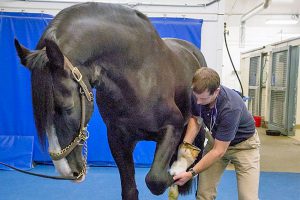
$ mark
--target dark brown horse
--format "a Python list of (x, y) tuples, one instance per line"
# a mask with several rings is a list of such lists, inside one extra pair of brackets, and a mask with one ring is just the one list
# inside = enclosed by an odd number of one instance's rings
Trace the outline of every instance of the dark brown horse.
[(15, 45), (22, 63), (31, 71), (31, 77), (32, 93), (35, 121), (39, 136), (42, 142), (47, 137), (49, 144), (49, 151), (55, 166), (62, 175), (76, 177), (78, 182), (84, 180), (86, 169), (86, 161), (82, 151), (87, 136), (86, 125), (93, 111), (93, 101), (92, 88), (96, 88), (96, 101), (103, 119), (107, 127), (107, 131), (110, 148), (120, 173), (122, 189), (122, 198), (128, 200), (135, 200), (139, 198), (134, 176), (135, 172), (132, 153), (137, 142), (141, 140), (152, 140), (157, 142), (155, 157), (150, 170), (146, 177), (146, 184), (153, 194), (161, 195), (172, 182), (172, 178), (168, 172), (170, 161), (176, 150), (182, 136), (184, 127), (190, 114), (191, 79), (195, 71), (202, 66), (206, 66), (204, 58), (200, 51), (188, 42), (176, 39), (161, 39), (145, 15), (138, 11), (117, 5), (97, 3), (83, 3), (64, 9), (55, 17), (42, 36), (35, 51), (30, 51), (15, 41)]

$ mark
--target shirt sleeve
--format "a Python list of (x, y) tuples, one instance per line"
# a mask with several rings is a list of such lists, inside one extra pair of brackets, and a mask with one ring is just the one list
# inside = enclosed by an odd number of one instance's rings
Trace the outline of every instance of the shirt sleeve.
[(219, 123), (217, 129), (215, 133), (215, 138), (218, 140), (223, 141), (227, 141), (225, 142), (231, 141), (234, 139), (237, 132), (240, 121), (242, 111), (239, 109), (235, 109), (237, 110), (230, 110), (223, 112), (225, 113), (221, 115), (219, 119)]

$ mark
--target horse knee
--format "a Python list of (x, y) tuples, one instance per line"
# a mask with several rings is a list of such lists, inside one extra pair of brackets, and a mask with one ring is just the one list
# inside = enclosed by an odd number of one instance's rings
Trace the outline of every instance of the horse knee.
[(159, 195), (163, 193), (172, 183), (172, 177), (167, 173), (154, 173), (150, 171), (147, 175), (145, 179), (147, 187), (148, 187), (151, 192), (155, 195)]

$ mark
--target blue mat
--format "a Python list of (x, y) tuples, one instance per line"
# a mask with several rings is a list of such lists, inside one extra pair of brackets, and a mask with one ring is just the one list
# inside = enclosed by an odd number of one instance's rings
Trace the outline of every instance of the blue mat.
[[(72, 183), (68, 181), (61, 181), (44, 179), (27, 175), (12, 171), (0, 171), (0, 200), (51, 200), (55, 199), (74, 200), (116, 200), (121, 199), (121, 193), (119, 175), (116, 167), (91, 167), (88, 172), (85, 182), (78, 184)], [(300, 173), (285, 173), (261, 172), (260, 189), (260, 200), (300, 200)], [(217, 200), (237, 200), (236, 180), (234, 171), (226, 171), (221, 181), (219, 188), (219, 194)], [(136, 178), (139, 191), (139, 198), (142, 200), (167, 200), (167, 192), (160, 196), (152, 195), (146, 186), (144, 179), (146, 174), (149, 170), (149, 168), (136, 168)], [(53, 166), (49, 166), (39, 165), (30, 171), (54, 175), (55, 171)], [(195, 200), (194, 195), (190, 195), (179, 198), (181, 200)]]

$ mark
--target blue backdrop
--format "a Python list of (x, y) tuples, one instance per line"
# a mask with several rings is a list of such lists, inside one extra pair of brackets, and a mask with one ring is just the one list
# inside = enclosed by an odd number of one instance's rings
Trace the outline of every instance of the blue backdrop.
[[(13, 41), (15, 37), (25, 46), (30, 49), (34, 49), (38, 41), (44, 30), (53, 17), (45, 14), (19, 13), (15, 13), (1, 12), (0, 17), (0, 90), (1, 91), (0, 104), (0, 162), (5, 162), (26, 169), (31, 167), (31, 161), (48, 162), (50, 159), (46, 150), (42, 150), (38, 142), (34, 122), (31, 100), (30, 72), (21, 65), (15, 50)], [(202, 19), (164, 18), (150, 18), (153, 24), (159, 33), (161, 37), (173, 37), (187, 40), (193, 43), (200, 48), (201, 46), (201, 35)], [(90, 133), (90, 137), (88, 141), (89, 154), (88, 155), (88, 161), (90, 164), (115, 165), (109, 149), (106, 133), (106, 128), (95, 104), (95, 111), (89, 123), (88, 129)], [(154, 142), (139, 142), (134, 153), (134, 160), (137, 165), (144, 165), (149, 166), (153, 159), (155, 144)]]

